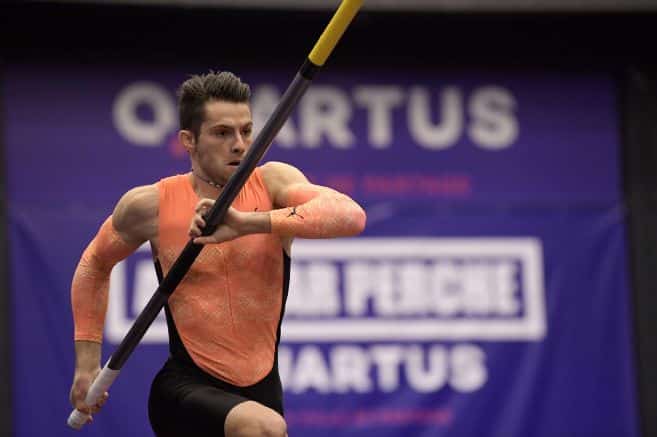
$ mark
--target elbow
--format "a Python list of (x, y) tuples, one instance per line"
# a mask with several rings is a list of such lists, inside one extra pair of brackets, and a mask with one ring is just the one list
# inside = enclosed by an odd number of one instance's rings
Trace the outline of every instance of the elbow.
[(353, 212), (352, 213), (352, 218), (351, 223), (352, 225), (350, 231), (350, 236), (355, 236), (363, 232), (366, 226), (367, 217), (365, 212), (360, 206), (356, 204)]

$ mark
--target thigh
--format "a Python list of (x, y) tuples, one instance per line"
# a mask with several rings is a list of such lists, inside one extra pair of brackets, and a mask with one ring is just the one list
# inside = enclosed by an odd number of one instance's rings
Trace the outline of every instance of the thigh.
[(237, 405), (247, 401), (245, 397), (225, 391), (209, 384), (201, 379), (177, 371), (173, 371), (165, 367), (156, 377), (152, 385), (149, 400), (149, 417), (153, 430), (158, 437), (207, 436), (224, 436), (224, 425), (229, 412)]

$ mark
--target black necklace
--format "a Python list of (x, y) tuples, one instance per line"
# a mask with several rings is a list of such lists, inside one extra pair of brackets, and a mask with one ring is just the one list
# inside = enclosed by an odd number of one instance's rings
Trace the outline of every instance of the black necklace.
[(221, 190), (223, 187), (223, 185), (216, 183), (208, 179), (206, 179), (197, 174), (192, 167), (191, 170), (195, 177), (199, 178), (202, 181), (208, 184), (209, 185)]

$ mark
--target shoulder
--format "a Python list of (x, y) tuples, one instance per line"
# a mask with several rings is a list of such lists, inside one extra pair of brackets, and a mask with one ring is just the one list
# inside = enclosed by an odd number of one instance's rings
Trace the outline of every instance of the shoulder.
[(259, 167), (264, 184), (273, 202), (275, 207), (281, 207), (285, 205), (284, 197), (287, 188), (294, 184), (303, 183), (308, 183), (308, 179), (298, 168), (286, 163), (275, 161), (270, 161)]
[[(172, 187), (179, 187), (182, 185), (184, 185), (188, 178), (188, 174), (178, 174), (170, 176), (160, 179), (159, 181), (152, 185), (158, 189), (169, 189)], [(141, 186), (137, 188), (142, 188)]]
[(113, 225), (118, 232), (127, 239), (148, 239), (149, 235), (142, 235), (145, 227), (149, 224), (157, 219), (159, 204), (159, 191), (157, 185), (151, 185), (139, 186), (130, 190), (123, 195), (117, 204), (112, 215)]
[(275, 161), (270, 161), (259, 167), (261, 175), (268, 188), (270, 184), (276, 185), (277, 184), (282, 184), (286, 185), (294, 183), (304, 182), (308, 182), (308, 180), (304, 174), (298, 168), (286, 163)]

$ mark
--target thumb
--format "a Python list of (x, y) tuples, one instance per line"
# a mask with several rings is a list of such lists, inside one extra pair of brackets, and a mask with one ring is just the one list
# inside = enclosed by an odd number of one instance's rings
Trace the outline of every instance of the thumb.
[(212, 244), (217, 242), (216, 239), (213, 235), (209, 235), (211, 236), (203, 236), (194, 238), (193, 241), (196, 244), (204, 245), (207, 244)]
[(83, 399), (76, 401), (76, 402), (74, 407), (81, 412), (86, 414), (90, 414), (91, 410), (89, 406), (84, 402), (84, 399)]
[(86, 395), (89, 389), (89, 384), (84, 382), (76, 382), (72, 390), (71, 399), (73, 406), (77, 409), (84, 413), (88, 413), (88, 407), (85, 402)]

